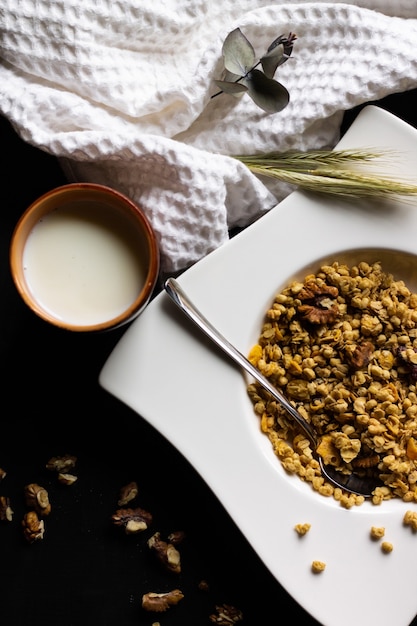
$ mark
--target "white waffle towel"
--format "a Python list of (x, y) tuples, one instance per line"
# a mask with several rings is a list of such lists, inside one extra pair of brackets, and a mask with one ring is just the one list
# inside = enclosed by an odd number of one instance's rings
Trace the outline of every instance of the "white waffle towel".
[[(100, 182), (121, 190), (143, 207), (158, 235), (162, 258), (162, 271), (166, 274), (181, 271), (227, 241), (229, 228), (247, 225), (277, 203), (291, 190), (286, 185), (260, 181), (231, 155), (277, 150), (333, 147), (338, 140), (343, 112), (358, 104), (417, 87), (417, 0), (358, 0), (354, 2), (305, 2), (274, 0), (222, 0), (216, 3), (205, 0), (0, 0), (0, 112), (9, 119), (23, 140), (60, 158), (70, 180)], [(291, 59), (279, 68), (275, 76), (290, 92), (290, 104), (280, 113), (266, 114), (246, 95), (239, 99), (224, 94), (211, 100), (223, 69), (222, 44), (227, 34), (239, 26), (260, 57), (277, 36), (293, 32), (298, 36)]]

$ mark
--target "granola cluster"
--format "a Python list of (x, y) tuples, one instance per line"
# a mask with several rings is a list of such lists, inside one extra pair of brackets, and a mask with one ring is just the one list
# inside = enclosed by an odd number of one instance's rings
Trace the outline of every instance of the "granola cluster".
[[(406, 502), (417, 502), (417, 294), (411, 292), (404, 282), (383, 271), (380, 263), (370, 264), (363, 262), (351, 267), (336, 263), (321, 266), (317, 273), (306, 276), (303, 282), (293, 282), (277, 295), (266, 315), (258, 342), (251, 350), (249, 359), (296, 407), (305, 419), (313, 425), (321, 439), (318, 451), (326, 464), (331, 464), (344, 473), (358, 472), (373, 473), (379, 476), (383, 485), (375, 489), (372, 500), (374, 504), (396, 497)], [(346, 507), (363, 503), (363, 497), (344, 493), (324, 480), (309, 441), (297, 428), (281, 406), (256, 382), (248, 386), (248, 392), (260, 421), (262, 430), (269, 437), (275, 452), (286, 471), (296, 474), (322, 495), (332, 496)]]

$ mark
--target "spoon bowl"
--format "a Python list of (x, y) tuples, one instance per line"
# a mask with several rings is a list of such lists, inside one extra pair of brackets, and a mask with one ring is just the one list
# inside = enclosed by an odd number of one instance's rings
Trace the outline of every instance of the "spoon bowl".
[(223, 336), (203, 315), (191, 301), (175, 278), (168, 278), (165, 282), (165, 291), (180, 309), (184, 313), (219, 347), (231, 358), (248, 373), (267, 391), (271, 394), (295, 421), (310, 441), (315, 455), (320, 465), (322, 474), (331, 484), (344, 490), (367, 498), (371, 497), (374, 490), (381, 483), (375, 478), (364, 477), (353, 473), (345, 475), (332, 466), (324, 464), (323, 460), (316, 452), (319, 441), (318, 435), (312, 427), (289, 401), (286, 397), (273, 386), (268, 379), (261, 374), (244, 355)]

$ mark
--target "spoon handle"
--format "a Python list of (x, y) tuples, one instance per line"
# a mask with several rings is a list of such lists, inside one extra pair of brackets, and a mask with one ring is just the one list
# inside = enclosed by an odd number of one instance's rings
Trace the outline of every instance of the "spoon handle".
[(314, 432), (310, 426), (298, 412), (282, 394), (271, 384), (269, 380), (260, 373), (241, 352), (224, 337), (203, 315), (190, 300), (184, 292), (177, 281), (173, 278), (168, 278), (165, 283), (165, 290), (170, 297), (181, 310), (216, 344), (230, 357), (245, 370), (263, 387), (271, 394), (298, 424), (309, 439), (313, 445), (315, 450), (317, 443)]

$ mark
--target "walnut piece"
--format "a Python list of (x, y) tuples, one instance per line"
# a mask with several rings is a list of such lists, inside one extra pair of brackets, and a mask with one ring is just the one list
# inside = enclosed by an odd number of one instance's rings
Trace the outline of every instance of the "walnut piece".
[(298, 296), (302, 303), (296, 308), (302, 318), (315, 325), (320, 325), (334, 322), (337, 318), (339, 314), (339, 307), (335, 301), (339, 293), (337, 287), (325, 285), (321, 285), (314, 281), (309, 281), (304, 286), (299, 293)]
[(352, 466), (355, 468), (360, 468), (364, 469), (368, 468), (377, 467), (380, 461), (380, 456), (377, 454), (373, 454), (373, 455), (360, 458), (354, 458), (352, 461)]
[(39, 519), (38, 514), (34, 511), (28, 511), (24, 516), (22, 523), (24, 536), (26, 540), (30, 543), (37, 541), (42, 540), (45, 532), (44, 525), (44, 521)]
[(227, 604), (217, 605), (215, 606), (216, 613), (209, 616), (210, 621), (221, 626), (229, 626), (237, 623), (243, 620), (243, 613), (238, 609), (232, 606)]
[(184, 599), (184, 595), (179, 589), (175, 589), (171, 591), (164, 593), (159, 593), (151, 592), (147, 593), (142, 596), (142, 608), (148, 611), (159, 612), (163, 612), (172, 606), (177, 605), (183, 597)]
[(30, 508), (34, 508), (38, 515), (42, 517), (49, 515), (51, 511), (51, 505), (49, 499), (48, 492), (44, 488), (39, 485), (35, 483), (27, 484), (24, 489), (26, 505)]
[(69, 486), (73, 484), (77, 481), (78, 477), (70, 473), (66, 473), (60, 472), (58, 474), (58, 481), (62, 484), (67, 485)]
[(51, 471), (64, 472), (70, 470), (74, 468), (77, 461), (77, 457), (72, 455), (66, 454), (67, 455), (53, 457), (48, 461), (45, 468)]
[(11, 508), (10, 503), (10, 499), (6, 496), (0, 496), (0, 521), (12, 521), (14, 511)]
[(182, 543), (185, 538), (185, 532), (183, 531), (174, 531), (168, 535), (168, 541), (174, 545), (178, 545), (178, 544)]
[(113, 514), (111, 518), (114, 524), (114, 525), (124, 527), (126, 534), (134, 534), (146, 530), (152, 522), (152, 515), (147, 511), (139, 507), (134, 508), (123, 508), (119, 509)]
[(180, 554), (174, 545), (171, 543), (166, 542), (161, 539), (159, 532), (156, 532), (148, 541), (148, 546), (155, 552), (156, 556), (162, 565), (169, 571), (175, 573), (181, 573), (181, 561)]
[(6, 476), (7, 475), (6, 471), (2, 468), (0, 468), (0, 481), (4, 479)]
[(138, 494), (138, 487), (136, 482), (134, 480), (121, 488), (119, 499), (118, 502), (118, 506), (124, 506), (134, 499)]
[(356, 345), (352, 352), (346, 352), (346, 357), (348, 362), (354, 370), (358, 370), (363, 369), (369, 364), (370, 360), (375, 348), (371, 341), (365, 341), (360, 344)]
[(202, 579), (198, 584), (198, 588), (199, 590), (204, 592), (208, 592), (210, 588), (208, 582), (204, 579)]

